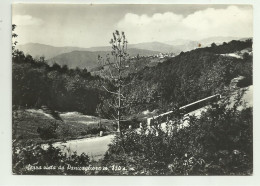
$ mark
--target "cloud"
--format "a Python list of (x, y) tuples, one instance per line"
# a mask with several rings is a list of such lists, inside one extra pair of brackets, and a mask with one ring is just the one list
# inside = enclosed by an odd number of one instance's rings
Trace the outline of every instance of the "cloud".
[(172, 12), (161, 13), (157, 13), (151, 16), (145, 15), (139, 15), (131, 13), (127, 13), (122, 20), (117, 23), (117, 29), (125, 31), (126, 34), (129, 33), (129, 37), (130, 42), (134, 43), (149, 41), (167, 41), (177, 39), (191, 39), (195, 40), (209, 37), (220, 36), (248, 37), (252, 37), (253, 33), (253, 13), (252, 8), (241, 8), (237, 6), (230, 6), (224, 9), (218, 9), (210, 8), (203, 10), (195, 12), (184, 17), (183, 15)]
[(43, 24), (43, 20), (38, 18), (33, 17), (30, 15), (15, 15), (13, 18), (13, 24), (15, 24), (21, 26), (35, 25), (39, 25)]

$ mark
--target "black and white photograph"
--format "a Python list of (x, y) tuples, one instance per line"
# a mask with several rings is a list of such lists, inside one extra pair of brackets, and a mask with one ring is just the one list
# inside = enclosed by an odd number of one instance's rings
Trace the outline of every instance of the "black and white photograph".
[(98, 4), (12, 3), (12, 121), (12, 175), (70, 175), (93, 176), (243, 176), (251, 177), (254, 173), (253, 154), (253, 56), (254, 51), (253, 24), (253, 4)]

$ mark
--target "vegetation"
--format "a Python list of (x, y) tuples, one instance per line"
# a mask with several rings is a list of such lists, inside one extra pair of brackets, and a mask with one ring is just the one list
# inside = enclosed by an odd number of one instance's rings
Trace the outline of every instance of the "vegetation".
[[(87, 175), (85, 174), (114, 175), (248, 175), (252, 174), (253, 168), (253, 125), (252, 108), (248, 108), (238, 111), (239, 99), (237, 99), (237, 104), (234, 104), (232, 108), (228, 107), (229, 102), (224, 102), (216, 106), (212, 107), (199, 118), (192, 116), (189, 117), (189, 127), (183, 128), (178, 127), (182, 122), (179, 117), (172, 118), (174, 125), (169, 122), (164, 130), (159, 126), (149, 129), (145, 127), (139, 131), (131, 129), (126, 130), (121, 137), (117, 136), (109, 148), (102, 162), (90, 162), (88, 157), (84, 154), (79, 156), (74, 153), (70, 152), (70, 154), (62, 152), (59, 148), (54, 148), (51, 144), (46, 148), (33, 144), (25, 146), (16, 141), (13, 143), (13, 171), (17, 174), (76, 174)], [(66, 168), (64, 169), (46, 170), (42, 169), (28, 170), (28, 165), (32, 165), (35, 167), (47, 167), (52, 165), (58, 167), (68, 167), (68, 164), (78, 167), (86, 167), (90, 165), (94, 165), (102, 167), (109, 167), (109, 170), (89, 171), (72, 171)], [(125, 167), (121, 170), (116, 172), (110, 167)]]
[(86, 114), (95, 115), (96, 109), (101, 100), (100, 101), (102, 95), (109, 97), (100, 87), (101, 83), (104, 84), (104, 80), (102, 80), (98, 77), (91, 76), (91, 74), (85, 69), (69, 69), (65, 66), (61, 67), (57, 64), (55, 64), (51, 67), (45, 63), (45, 59), (35, 60), (30, 55), (25, 56), (21, 51), (15, 51), (13, 59), (13, 105), (29, 108), (39, 108), (44, 105), (54, 110), (61, 111), (78, 111)]
[(48, 118), (42, 111), (38, 112), (31, 112), (27, 110), (20, 109), (18, 110), (13, 110), (13, 125), (12, 129), (13, 134), (13, 138), (21, 141), (25, 141), (32, 140), (38, 143), (45, 143), (49, 141), (62, 141), (72, 139), (76, 139), (85, 137), (90, 137), (99, 135), (99, 133), (102, 129), (104, 136), (116, 130), (112, 121), (102, 119), (100, 124), (100, 119), (95, 117), (91, 118), (85, 118), (84, 116), (77, 113), (74, 114), (69, 117), (65, 117), (62, 113), (61, 116), (62, 120), (58, 120), (51, 117), (50, 114)]
[[(134, 130), (129, 130), (124, 134), (122, 138), (116, 138), (106, 154), (103, 164), (107, 166), (115, 165), (128, 168), (127, 170), (117, 172), (118, 175), (248, 175), (252, 174), (253, 162), (253, 142), (252, 133), (253, 127), (252, 108), (245, 109), (240, 111), (234, 108), (226, 108), (227, 104), (222, 104), (218, 107), (212, 108), (202, 114), (201, 118), (189, 117), (190, 126), (182, 129), (177, 129), (181, 121), (176, 119), (174, 127), (168, 122), (168, 132), (165, 132), (162, 128), (158, 127), (154, 129), (144, 129), (139, 133)], [(115, 174), (115, 173), (107, 171), (102, 174)]]
[(252, 40), (248, 40), (244, 42), (240, 41), (232, 41), (228, 44), (224, 44), (219, 46), (195, 49), (195, 50), (183, 53), (153, 67), (147, 67), (143, 68), (135, 74), (130, 74), (128, 78), (131, 83), (123, 92), (128, 98), (128, 109), (127, 113), (135, 114), (141, 111), (148, 110), (152, 111), (159, 108), (163, 111), (171, 110), (172, 108), (181, 106), (203, 98), (212, 95), (219, 93), (222, 94), (226, 87), (228, 87), (232, 79), (239, 76), (244, 76), (247, 82), (247, 86), (252, 84), (252, 57), (247, 54), (247, 58), (236, 58), (219, 55), (233, 52), (248, 48), (252, 48)]
[[(244, 53), (244, 58), (240, 59), (218, 55), (237, 51), (248, 48), (252, 48), (252, 40), (244, 41), (234, 41), (218, 46), (197, 49), (192, 51), (183, 53), (155, 66), (149, 67), (149, 58), (142, 58), (138, 60), (130, 60), (128, 69), (121, 72), (122, 76), (122, 80), (129, 84), (121, 92), (126, 98), (124, 107), (128, 109), (123, 109), (121, 113), (123, 118), (147, 110), (161, 109), (168, 110), (179, 105), (183, 105), (208, 96), (221, 92), (230, 82), (234, 78), (238, 76), (245, 76), (245, 86), (252, 84), (252, 57), (248, 53)], [(102, 87), (112, 91), (117, 91), (115, 86), (105, 78), (91, 75), (86, 69), (68, 69), (67, 66), (59, 66), (57, 63), (52, 66), (47, 65), (43, 57), (38, 60), (34, 59), (29, 55), (25, 56), (22, 52), (15, 50), (13, 57), (13, 105), (29, 108), (39, 108), (43, 105), (47, 105), (51, 109), (64, 112), (69, 111), (76, 111), (91, 115), (97, 114), (97, 109), (99, 109), (101, 116), (111, 119), (115, 119), (111, 116), (115, 111), (111, 106), (114, 102), (113, 96)], [(101, 77), (110, 72), (105, 70)]]
[[(112, 53), (111, 51), (112, 58), (108, 55), (106, 59), (102, 59), (102, 57), (99, 57), (100, 65), (101, 65), (103, 69), (107, 67), (109, 72), (108, 77), (109, 75), (110, 82), (112, 82), (113, 83), (116, 90), (115, 92), (111, 91), (104, 87), (106, 91), (110, 93), (115, 95), (116, 97), (115, 96), (116, 101), (110, 105), (114, 110), (115, 108), (116, 116), (112, 113), (112, 115), (117, 122), (118, 126), (118, 131), (121, 135), (121, 118), (123, 106), (123, 100), (127, 99), (122, 95), (122, 90), (125, 86), (123, 75), (123, 72), (126, 71), (129, 66), (129, 59), (128, 61), (129, 54), (127, 54), (127, 41), (124, 32), (120, 34), (117, 30), (113, 33), (113, 37), (110, 42), (112, 46)], [(107, 73), (103, 73), (104, 76)]]
[[(111, 42), (113, 48), (111, 56), (115, 56), (114, 66), (121, 62), (122, 67), (127, 67), (124, 73), (121, 68), (110, 69), (100, 65), (99, 69), (105, 70), (97, 75), (93, 75), (86, 69), (69, 69), (66, 65), (62, 66), (55, 63), (51, 66), (47, 64), (44, 57), (37, 59), (20, 51), (15, 49), (15, 41), (13, 45), (13, 151), (13, 174), (66, 174), (136, 175), (252, 175), (253, 159), (253, 129), (252, 108), (237, 109), (241, 101), (239, 97), (230, 109), (228, 99), (218, 105), (213, 106), (199, 118), (193, 116), (189, 117), (189, 127), (181, 128), (182, 115), (175, 110), (175, 118), (171, 118), (173, 122), (167, 122), (166, 131), (158, 125), (151, 128), (145, 126), (138, 130), (126, 128), (128, 124), (138, 127), (138, 118), (132, 117), (145, 110), (151, 111), (157, 109), (161, 112), (171, 110), (180, 106), (217, 93), (230, 97), (225, 91), (230, 88), (230, 81), (237, 77), (243, 77), (237, 84), (237, 88), (252, 85), (252, 56), (245, 52), (240, 54), (240, 59), (221, 55), (252, 49), (252, 40), (242, 41), (232, 41), (219, 46), (212, 43), (211, 47), (201, 48), (187, 52), (182, 52), (177, 56), (158, 63), (142, 57), (130, 61), (129, 67), (122, 63), (128, 62), (126, 51), (119, 46), (121, 41), (125, 47), (125, 37), (116, 32)], [(61, 141), (68, 137), (78, 137), (96, 134), (102, 131), (114, 131), (113, 124), (105, 125), (98, 124), (86, 125), (70, 119), (64, 119), (59, 113), (72, 111), (111, 119), (116, 107), (117, 120), (122, 132), (122, 136), (117, 136), (111, 145), (102, 162), (91, 162), (86, 154), (79, 155), (70, 151), (66, 152), (52, 146), (53, 141)], [(105, 167), (125, 167), (116, 172), (112, 169), (87, 171), (83, 170), (72, 171), (68, 166), (87, 167), (94, 165)], [(29, 113), (28, 109), (42, 109), (46, 106), (50, 111), (51, 117), (44, 118), (38, 115)], [(111, 80), (104, 78), (109, 72), (118, 74)], [(47, 146), (38, 145), (40, 138), (45, 143), (50, 142)], [(115, 108), (111, 106), (116, 100), (118, 104)], [(120, 103), (124, 99), (124, 110)], [(122, 118), (126, 119), (125, 123), (120, 123)], [(129, 86), (123, 87), (122, 81)], [(115, 92), (116, 97), (109, 93)], [(13, 32), (13, 38), (18, 37)], [(111, 65), (111, 61), (107, 62)]]
[(74, 167), (87, 166), (90, 164), (90, 160), (88, 156), (84, 153), (78, 156), (74, 151), (74, 153), (69, 151), (66, 153), (62, 152), (61, 149), (53, 147), (51, 144), (45, 149), (38, 145), (32, 144), (24, 146), (19, 143), (15, 142), (13, 144), (13, 157), (12, 161), (13, 165), (13, 172), (14, 174), (49, 175), (68, 175), (73, 174), (71, 175), (83, 174), (86, 172), (82, 170), (73, 171), (67, 167)]

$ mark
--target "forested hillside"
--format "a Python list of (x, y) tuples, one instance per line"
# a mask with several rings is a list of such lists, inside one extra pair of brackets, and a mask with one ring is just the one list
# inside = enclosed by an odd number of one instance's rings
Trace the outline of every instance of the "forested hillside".
[[(130, 112), (142, 111), (147, 109), (152, 110), (158, 108), (168, 110), (175, 106), (180, 106), (214, 94), (224, 92), (224, 87), (228, 87), (231, 80), (236, 77), (241, 76), (245, 76), (244, 84), (248, 85), (252, 84), (252, 56), (247, 52), (252, 50), (252, 40), (248, 40), (246, 41), (233, 41), (217, 46), (213, 43), (211, 47), (202, 48), (187, 52), (183, 52), (179, 55), (153, 67), (146, 67), (136, 73), (129, 75), (131, 76), (130, 80), (132, 83), (126, 87), (125, 92), (127, 95), (130, 106)], [(234, 52), (240, 52), (241, 57), (242, 58), (229, 57), (223, 56), (219, 54), (235, 53)], [(246, 49), (243, 54), (239, 51)]]
[(53, 66), (49, 66), (43, 58), (36, 60), (29, 55), (24, 56), (23, 52), (15, 51), (13, 59), (13, 94), (13, 105), (28, 108), (39, 108), (42, 106), (46, 106), (54, 110), (61, 111), (76, 111), (91, 115), (95, 114), (97, 105), (101, 102), (102, 97), (108, 97), (107, 93), (103, 90), (101, 85), (107, 84), (107, 82), (99, 77), (93, 76), (85, 69), (69, 69), (66, 65), (62, 66), (55, 64)]
[[(127, 98), (125, 103), (129, 106), (125, 111), (125, 115), (136, 113), (149, 109), (150, 110), (161, 108), (168, 110), (175, 106), (180, 106), (216, 93), (221, 93), (225, 86), (229, 86), (230, 80), (238, 76), (244, 76), (246, 85), (252, 84), (252, 56), (247, 52), (241, 53), (241, 58), (227, 57), (219, 54), (226, 54), (240, 51), (245, 49), (252, 50), (252, 39), (245, 41), (233, 41), (216, 47), (213, 43), (211, 47), (197, 49), (187, 52), (181, 54), (155, 66), (149, 68), (149, 64), (152, 59), (144, 57), (130, 61), (128, 73), (126, 73), (126, 79), (130, 84), (124, 88), (124, 92)], [(48, 65), (44, 59), (35, 60), (29, 55), (25, 56), (22, 52), (16, 51), (13, 60), (13, 104), (28, 107), (40, 107), (45, 105), (59, 111), (77, 111), (88, 114), (95, 114), (97, 106), (101, 104), (104, 108), (108, 106), (105, 100), (109, 100), (112, 95), (104, 91), (102, 86), (110, 82), (98, 76), (94, 76), (86, 69), (71, 69), (66, 65), (61, 66), (55, 63), (53, 66)]]

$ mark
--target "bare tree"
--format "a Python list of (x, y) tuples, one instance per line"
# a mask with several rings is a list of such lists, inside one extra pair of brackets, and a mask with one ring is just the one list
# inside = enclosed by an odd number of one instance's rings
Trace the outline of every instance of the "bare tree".
[(125, 85), (125, 82), (123, 77), (123, 73), (125, 69), (129, 67), (128, 62), (129, 64), (129, 56), (127, 53), (127, 41), (124, 32), (120, 32), (116, 30), (113, 34), (113, 38), (111, 39), (110, 44), (112, 45), (112, 49), (111, 54), (107, 54), (105, 58), (98, 56), (98, 59), (100, 64), (102, 68), (102, 75), (107, 78), (110, 79), (111, 83), (115, 86), (115, 91), (109, 90), (104, 85), (103, 87), (106, 91), (116, 96), (116, 103), (111, 103), (111, 107), (115, 109), (116, 113), (117, 113), (116, 116), (113, 116), (114, 118), (117, 122), (118, 127), (117, 131), (121, 134), (121, 125), (122, 117), (123, 101), (125, 98), (122, 93), (122, 90)]

